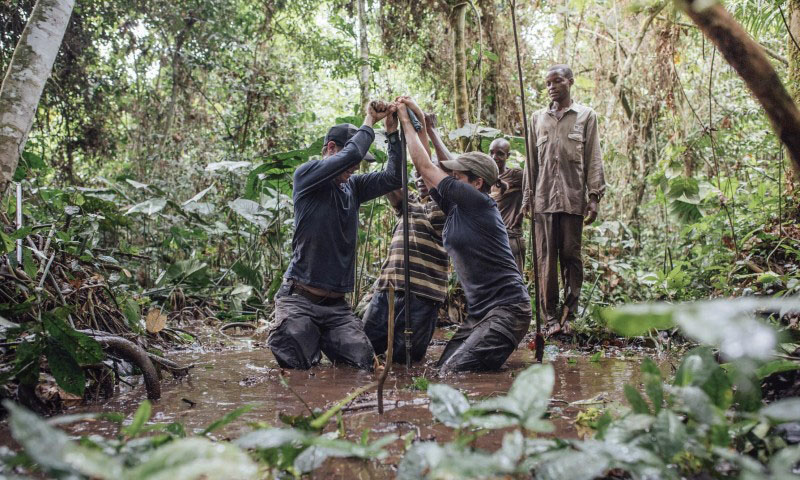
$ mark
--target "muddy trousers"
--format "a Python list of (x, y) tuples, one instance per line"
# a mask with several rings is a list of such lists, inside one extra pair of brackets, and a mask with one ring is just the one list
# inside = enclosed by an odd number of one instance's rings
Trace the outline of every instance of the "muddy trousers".
[(516, 264), (521, 275), (524, 271), (526, 249), (525, 248), (524, 238), (521, 233), (513, 232), (509, 231), (508, 233), (511, 250)]
[(368, 370), (373, 368), (373, 349), (363, 329), (361, 321), (354, 315), (350, 307), (343, 298), (328, 305), (315, 304), (310, 300), (298, 294), (289, 294), (289, 286), (283, 285), (276, 294), (276, 327), (269, 337), (268, 344), (279, 365), (283, 368), (308, 369), (317, 364), (323, 352), (333, 364), (341, 363)]
[[(414, 363), (423, 359), (433, 334), (438, 318), (438, 310), (441, 303), (411, 293), (410, 302), (411, 346), (411, 359)], [(380, 354), (386, 351), (388, 339), (388, 291), (376, 291), (373, 296), (364, 314), (364, 329), (376, 353)], [(405, 319), (405, 296), (403, 291), (395, 291), (395, 319), (393, 349), (393, 362), (404, 363), (406, 356)]]
[(448, 343), (437, 364), (442, 372), (455, 371), (475, 371), (496, 370), (500, 368), (515, 349), (527, 332), (531, 321), (532, 310), (529, 302), (495, 307), (480, 320), (469, 315)]
[(583, 216), (563, 213), (543, 213), (535, 215), (535, 231), (537, 247), (537, 263), (541, 293), (540, 299), (542, 311), (546, 314), (545, 321), (560, 319), (559, 302), (559, 266), (564, 287), (564, 304), (571, 312), (575, 312), (579, 301), (584, 272), (581, 251)]

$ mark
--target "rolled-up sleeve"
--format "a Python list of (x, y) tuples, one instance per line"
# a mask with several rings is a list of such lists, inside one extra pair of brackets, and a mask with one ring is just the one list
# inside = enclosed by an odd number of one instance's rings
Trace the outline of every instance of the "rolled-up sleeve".
[(584, 166), (586, 174), (586, 182), (587, 192), (589, 196), (595, 195), (598, 200), (602, 198), (605, 192), (605, 182), (598, 128), (598, 124), (596, 114), (592, 112), (586, 124), (586, 135), (584, 155)]

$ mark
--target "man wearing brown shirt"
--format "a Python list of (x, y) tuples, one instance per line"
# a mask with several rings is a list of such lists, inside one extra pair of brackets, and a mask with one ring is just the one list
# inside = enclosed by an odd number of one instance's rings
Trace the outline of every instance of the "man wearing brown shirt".
[[(592, 223), (597, 217), (598, 203), (605, 191), (605, 184), (596, 115), (594, 110), (572, 100), (570, 91), (574, 81), (573, 73), (567, 65), (555, 65), (547, 71), (546, 84), (551, 102), (549, 106), (534, 113), (530, 123), (529, 140), (530, 150), (524, 178), (524, 209), (529, 212), (531, 195), (527, 165), (534, 165), (536, 195), (533, 200), (538, 272), (540, 276), (540, 301), (547, 320), (546, 336), (568, 331), (567, 320), (577, 309), (583, 278), (583, 265), (581, 257), (582, 226)], [(558, 278), (559, 264), (565, 292), (563, 305), (559, 313), (558, 307), (559, 295)]]
[(522, 190), (523, 184), (523, 171), (518, 168), (507, 168), (506, 164), (510, 153), (510, 143), (504, 138), (497, 138), (490, 144), (489, 153), (497, 165), (500, 173), (499, 179), (507, 183), (508, 187), (503, 193), (498, 187), (492, 187), (491, 196), (495, 201), (507, 230), (512, 253), (520, 273), (523, 272), (525, 252), (522, 230), (522, 215), (521, 217), (523, 194)]

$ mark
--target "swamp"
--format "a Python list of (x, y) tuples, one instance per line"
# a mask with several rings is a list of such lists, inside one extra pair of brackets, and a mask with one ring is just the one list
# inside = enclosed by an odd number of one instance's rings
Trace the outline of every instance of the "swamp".
[[(2, 0), (0, 4), (0, 445), (0, 478), (111, 479), (688, 479), (791, 479), (800, 471), (800, 0), (177, 0)], [(490, 335), (500, 330), (473, 326), (477, 290), (453, 251), (453, 209), (444, 208), (437, 246), (446, 259), (423, 360), (406, 363), (394, 333), (409, 345), (412, 331), (395, 326), (395, 281), (415, 287), (408, 244), (424, 244), (411, 213), (445, 202), (446, 186), (461, 183), (490, 198), (503, 231), (498, 263), (482, 271), (487, 279), (511, 265), (532, 308), (528, 330), (507, 337), (516, 347), (497, 368), (450, 371), (436, 363), (467, 328)], [(303, 231), (300, 184), (306, 172), (345, 155), (365, 131), (374, 138), (354, 163), (326, 178), (338, 196), (359, 178), (379, 178), (396, 165), (404, 180), (352, 208), (353, 249), (317, 244), (313, 253), (321, 263), (352, 255), (342, 291), (302, 279)], [(274, 333), (299, 316), (281, 313), (286, 298), (345, 309), (361, 331), (388, 277), (389, 336), (366, 366), (337, 360), (323, 338), (321, 361), (300, 369), (275, 354)], [(535, 252), (543, 246), (537, 188), (568, 185), (547, 177), (545, 166), (553, 152), (579, 156), (561, 163), (581, 177), (578, 242), (581, 282), (562, 255), (547, 277)], [(458, 180), (461, 169), (431, 184), (431, 201), (420, 203), (430, 180), (412, 138), (432, 157), (427, 131), (439, 162), (495, 160), (493, 175)], [(564, 134), (565, 151), (542, 119), (590, 118)], [(546, 282), (560, 282), (566, 295), (557, 312), (548, 305)], [(520, 196), (511, 227), (500, 198), (508, 192)], [(344, 142), (333, 141), (333, 125), (351, 124)], [(526, 175), (524, 187), (511, 185), (505, 171)], [(463, 249), (474, 254), (485, 243), (478, 235)], [(419, 130), (407, 115), (420, 105)], [(383, 275), (397, 261), (396, 277)]]

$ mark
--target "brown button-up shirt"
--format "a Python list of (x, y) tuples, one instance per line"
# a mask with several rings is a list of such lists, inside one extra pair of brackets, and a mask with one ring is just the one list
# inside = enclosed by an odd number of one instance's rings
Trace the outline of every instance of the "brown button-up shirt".
[(538, 175), (536, 183), (535, 213), (563, 213), (584, 215), (588, 196), (595, 195), (599, 200), (604, 194), (605, 184), (597, 123), (597, 115), (593, 109), (574, 101), (559, 120), (548, 107), (533, 113), (530, 124), (528, 161), (525, 168), (523, 202), (527, 205), (530, 200), (528, 165), (536, 165), (534, 172)]
[(519, 214), (522, 209), (523, 201), (523, 171), (518, 168), (505, 168), (507, 169), (498, 177), (509, 185), (507, 189), (502, 195), (498, 187), (492, 187), (491, 192), (491, 197), (495, 200), (503, 221), (510, 237), (522, 235), (521, 226), (522, 222), (522, 218)]

